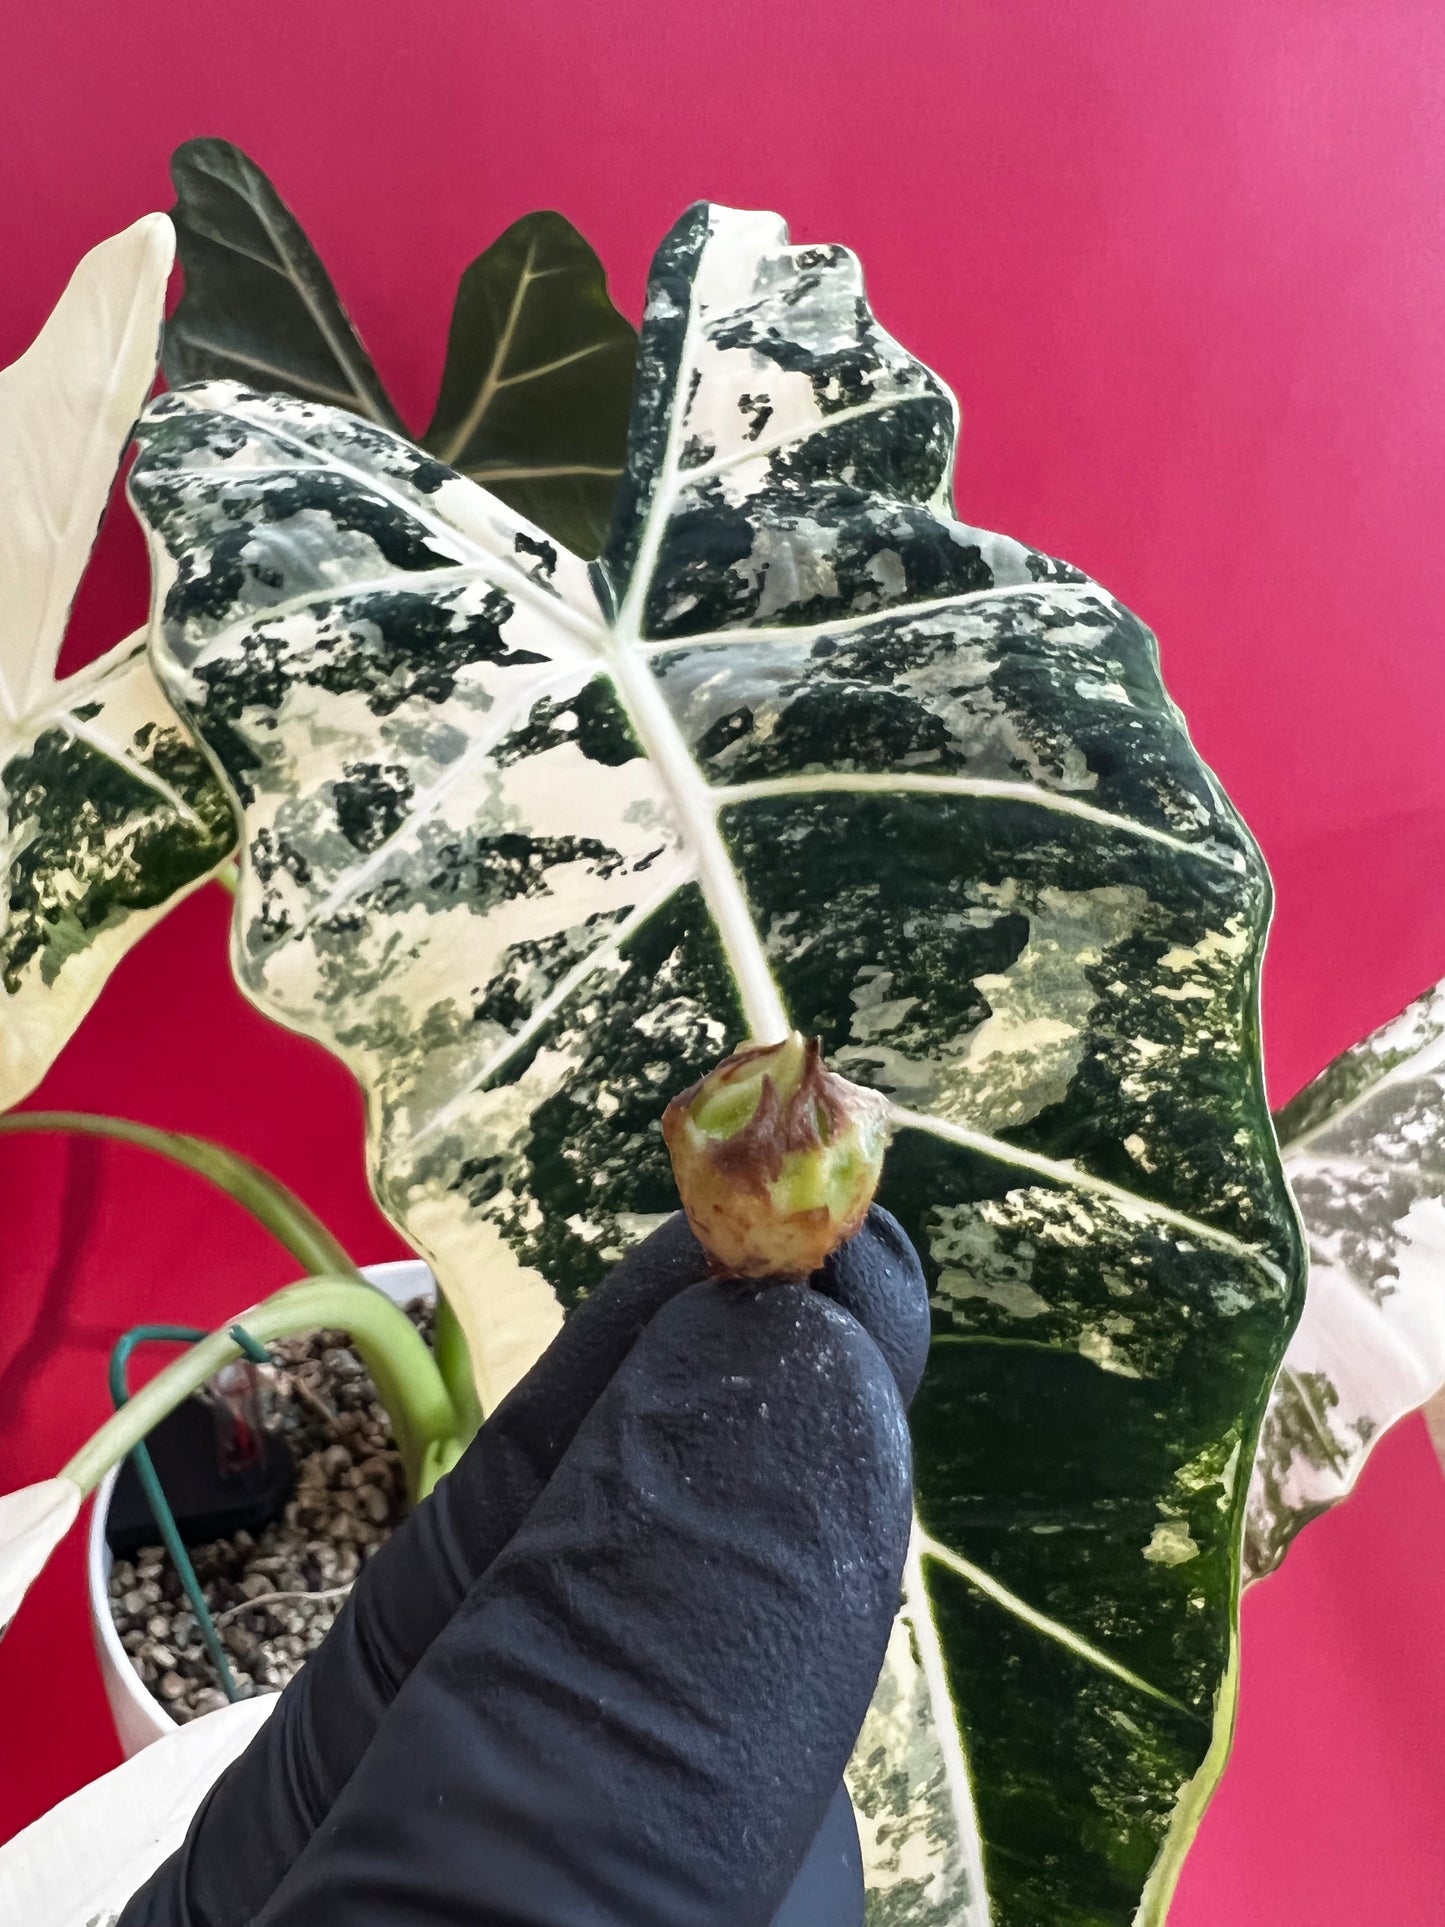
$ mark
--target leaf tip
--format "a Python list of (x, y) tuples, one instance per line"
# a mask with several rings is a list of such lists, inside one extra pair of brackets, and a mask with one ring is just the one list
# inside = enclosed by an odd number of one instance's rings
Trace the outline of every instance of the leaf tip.
[(77, 1517), (82, 1498), (81, 1490), (71, 1479), (61, 1476), (30, 1485), (0, 1498), (0, 1635), (8, 1627), (29, 1589)]

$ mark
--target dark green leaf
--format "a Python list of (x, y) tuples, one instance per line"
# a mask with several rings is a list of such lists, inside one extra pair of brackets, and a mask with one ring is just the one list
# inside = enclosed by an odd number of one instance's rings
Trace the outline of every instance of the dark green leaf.
[(234, 378), (264, 392), (280, 390), (313, 401), (342, 407), (396, 429), (402, 426), (313, 246), (262, 170), (236, 146), (218, 138), (185, 142), (173, 156), (172, 171), (178, 198), (172, 213), (185, 280), (183, 298), (164, 330), (163, 369), (172, 386), (213, 378)]
[(423, 443), (442, 461), (477, 481), (580, 555), (596, 555), (605, 536), (624, 459), (637, 334), (609, 301), (602, 265), (583, 237), (559, 213), (539, 212), (517, 221), (466, 270), (458, 292), (439, 402)]

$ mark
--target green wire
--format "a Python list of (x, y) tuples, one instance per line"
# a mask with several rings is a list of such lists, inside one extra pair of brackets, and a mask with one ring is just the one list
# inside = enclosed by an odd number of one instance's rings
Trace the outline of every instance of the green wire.
[[(229, 1701), (235, 1702), (242, 1697), (203, 1592), (145, 1443), (137, 1443), (129, 1454), (148, 1505), (195, 1616), (203, 1640)], [(142, 1344), (154, 1342), (195, 1343), (209, 1335), (201, 1329), (171, 1325), (141, 1325), (123, 1333), (112, 1352), (109, 1370), (110, 1393), (117, 1410), (129, 1401), (128, 1366), (134, 1351)], [(229, 1335), (252, 1362), (269, 1364), (269, 1354), (237, 1323), (229, 1327)]]

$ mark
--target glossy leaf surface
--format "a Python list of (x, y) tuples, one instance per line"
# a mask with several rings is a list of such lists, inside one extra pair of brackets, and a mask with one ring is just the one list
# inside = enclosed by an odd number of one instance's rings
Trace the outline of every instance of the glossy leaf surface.
[[(580, 554), (595, 555), (606, 533), (625, 449), (636, 346), (636, 332), (609, 302), (602, 266), (586, 241), (560, 214), (540, 211), (516, 222), (465, 270), (459, 285), (438, 404), (422, 442), (448, 465), (472, 477)], [(164, 367), (172, 386), (218, 377), (343, 408), (400, 431), (403, 427), (312, 243), (261, 168), (229, 141), (207, 138), (183, 144), (172, 161), (178, 200), (173, 212), (185, 276), (185, 295), (166, 328)]]
[(224, 139), (204, 138), (183, 143), (171, 160), (178, 201), (172, 211), (184, 281), (183, 297), (166, 325), (163, 364), (170, 385), (226, 376), (266, 391), (276, 389), (343, 407), (400, 430), (402, 425), (314, 247), (263, 171), (243, 151)]
[(1389, 1426), (1427, 1402), (1445, 1382), (1445, 987), (1436, 986), (1360, 1044), (1337, 1059), (1282, 1112), (1278, 1121), (1286, 1168), (1306, 1227), (1310, 1251), (1308, 1296), (1270, 1403), (1254, 1467), (1246, 1542), (1246, 1576), (1255, 1579), (1277, 1567), (1298, 1530), (1353, 1490), (1372, 1446)]
[(469, 476), (582, 555), (596, 555), (607, 533), (625, 452), (637, 334), (609, 301), (603, 268), (585, 239), (560, 214), (542, 211), (519, 220), (467, 269), (459, 287), (438, 406), (422, 443), (449, 466)]
[(370, 1091), (376, 1187), (459, 1305), (489, 1401), (516, 1378), (578, 1295), (675, 1201), (657, 1123), (665, 1103), (742, 1037), (816, 1032), (837, 1069), (888, 1094), (897, 1130), (881, 1193), (928, 1259), (938, 1312), (933, 1360), (915, 1411), (919, 1515), (908, 1615), (855, 1771), (879, 1923), (1075, 1927), (1162, 1919), (1181, 1853), (1222, 1764), (1232, 1713), (1242, 1474), (1298, 1302), (1301, 1254), (1262, 1091), (1255, 1010), (1269, 887), (1255, 847), (1196, 755), (1162, 687), (1150, 632), (1079, 571), (951, 518), (952, 396), (872, 320), (854, 258), (839, 247), (790, 247), (776, 218), (697, 208), (667, 238), (653, 268), (624, 486), (602, 563), (589, 569), (483, 492), (379, 429), (324, 409), (216, 385), (155, 404), (132, 485), (162, 570), (162, 675), (226, 770), (247, 820), (235, 956), (252, 997), (347, 1060)]
[(0, 1110), (20, 1100), (40, 1081), (120, 958), (177, 897), (214, 870), (234, 841), (234, 826), (222, 792), (161, 694), (137, 634), (68, 679), (57, 679), (57, 664), (71, 607), (133, 423), (153, 384), (163, 302), (174, 246), (168, 221), (155, 214), (99, 245), (84, 258), (41, 334), (22, 358), (0, 374), (0, 868)]

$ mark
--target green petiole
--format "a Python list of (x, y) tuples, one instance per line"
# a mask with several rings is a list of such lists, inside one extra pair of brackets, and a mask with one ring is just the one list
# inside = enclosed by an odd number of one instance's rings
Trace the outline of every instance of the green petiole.
[[(446, 1300), (438, 1296), (435, 1356), (403, 1313), (366, 1281), (328, 1227), (286, 1186), (243, 1155), (204, 1139), (119, 1118), (76, 1112), (28, 1111), (0, 1117), (0, 1135), (48, 1132), (85, 1136), (131, 1145), (191, 1170), (228, 1195), (271, 1233), (313, 1277), (273, 1295), (240, 1321), (260, 1340), (288, 1336), (330, 1325), (349, 1330), (391, 1418), (413, 1497), (423, 1496), (462, 1451), (481, 1420), (465, 1339)], [(72, 1461), (65, 1476), (90, 1467), (97, 1452), (104, 1461), (98, 1472), (79, 1481), (87, 1492), (164, 1415), (202, 1385), (238, 1351), (224, 1329), (211, 1334), (152, 1380)]]
[(377, 1289), (354, 1275), (328, 1275), (305, 1280), (275, 1293), (199, 1342), (145, 1384), (63, 1467), (60, 1474), (87, 1494), (168, 1414), (243, 1350), (229, 1330), (237, 1323), (260, 1344), (327, 1326), (347, 1330), (376, 1384), (378, 1394), (390, 1417), (413, 1497), (424, 1496), (461, 1453), (468, 1435), (466, 1423), (455, 1407), (435, 1358), (407, 1316)]

